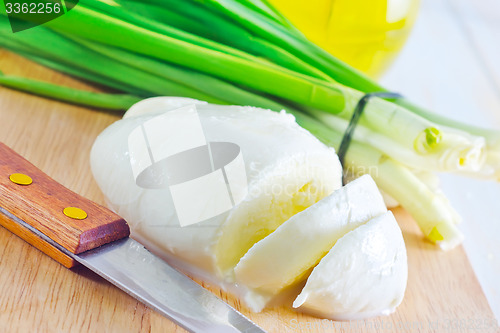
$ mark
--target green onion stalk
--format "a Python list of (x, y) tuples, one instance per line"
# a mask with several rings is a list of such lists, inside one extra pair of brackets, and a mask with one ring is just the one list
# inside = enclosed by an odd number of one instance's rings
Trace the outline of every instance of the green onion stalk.
[(28, 92), (46, 97), (77, 104), (83, 104), (90, 107), (106, 109), (116, 109), (121, 110), (125, 109), (131, 105), (140, 101), (142, 99), (136, 96), (124, 94), (109, 94), (97, 93), (63, 87), (40, 81), (27, 79), (15, 76), (5, 75), (0, 71), (0, 85), (2, 85), (14, 89)]

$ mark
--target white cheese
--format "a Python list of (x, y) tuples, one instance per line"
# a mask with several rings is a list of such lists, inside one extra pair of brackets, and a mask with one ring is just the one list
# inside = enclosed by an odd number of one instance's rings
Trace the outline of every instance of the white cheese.
[(386, 208), (382, 197), (374, 181), (368, 174), (355, 180), (303, 211), (293, 216), (279, 227), (271, 234), (253, 246), (243, 257), (235, 268), (236, 281), (264, 295), (276, 295), (284, 289), (305, 279), (311, 270), (342, 236), (369, 220), (386, 212)]
[(401, 231), (391, 212), (387, 212), (348, 233), (340, 239), (314, 269), (309, 277), (305, 286), (293, 304), (295, 308), (312, 313), (321, 317), (339, 320), (354, 320), (384, 314), (392, 313), (402, 301), (406, 287), (408, 270), (406, 250)]
[[(91, 153), (91, 165), (94, 176), (111, 207), (129, 222), (133, 237), (140, 238), (146, 245), (173, 256), (199, 269), (230, 280), (234, 266), (252, 245), (272, 232), (284, 221), (328, 195), (341, 186), (341, 166), (333, 149), (326, 146), (296, 123), (293, 116), (284, 112), (279, 113), (252, 107), (225, 106), (208, 104), (194, 100), (166, 97), (159, 97), (140, 102), (131, 108), (124, 118), (107, 128), (96, 140)], [(128, 139), (131, 132), (149, 120), (173, 109), (195, 103), (207, 142), (231, 142), (238, 145), (241, 149), (248, 181), (248, 195), (231, 210), (208, 220), (185, 227), (180, 226), (169, 188), (151, 189), (142, 188), (136, 184), (131, 165)]]

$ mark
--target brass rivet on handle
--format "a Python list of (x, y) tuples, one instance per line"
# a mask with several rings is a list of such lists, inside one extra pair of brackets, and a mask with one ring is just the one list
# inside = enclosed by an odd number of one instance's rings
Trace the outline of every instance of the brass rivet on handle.
[(14, 173), (9, 176), (9, 179), (14, 183), (20, 185), (31, 185), (33, 182), (32, 178), (27, 175), (19, 173)]
[(79, 208), (75, 207), (66, 207), (63, 211), (64, 214), (69, 217), (74, 219), (81, 220), (85, 219), (88, 216), (86, 212), (83, 210)]

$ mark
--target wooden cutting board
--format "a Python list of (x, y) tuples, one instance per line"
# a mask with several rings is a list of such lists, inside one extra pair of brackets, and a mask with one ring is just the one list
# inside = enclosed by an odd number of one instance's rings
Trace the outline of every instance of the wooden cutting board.
[[(85, 268), (66, 269), (0, 226), (0, 332), (179, 332), (184, 330), (119, 290)], [(404, 302), (393, 315), (361, 321), (339, 322), (324, 320), (293, 312), (285, 306), (269, 309), (259, 314), (252, 313), (233, 297), (218, 289), (202, 284), (270, 332), (498, 332), (498, 326), (462, 247), (445, 253), (424, 241), (415, 223), (404, 210), (397, 208), (394, 212), (402, 228), (408, 252), (409, 268), (408, 285)], [(69, 105), (17, 92), (0, 87), (0, 140), (15, 150), (63, 185), (103, 205), (103, 197), (91, 175), (88, 158), (91, 146), (97, 135), (109, 125), (119, 119), (119, 115)], [(96, 90), (90, 86), (58, 73), (44, 68), (0, 49), (0, 69), (6, 73), (25, 76), (83, 89)]]

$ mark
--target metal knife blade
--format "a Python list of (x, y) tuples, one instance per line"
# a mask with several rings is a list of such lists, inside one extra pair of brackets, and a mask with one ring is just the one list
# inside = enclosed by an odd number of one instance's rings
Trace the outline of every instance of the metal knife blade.
[(156, 310), (190, 332), (225, 333), (243, 332), (248, 333), (260, 333), (265, 331), (233, 308), (199, 285), (188, 277), (181, 273), (147, 250), (143, 245), (128, 237), (124, 238), (77, 255), (72, 253), (38, 230), (6, 210), (0, 206), (1, 213), (22, 227), (30, 231), (65, 254), (87, 267), (130, 295)]

